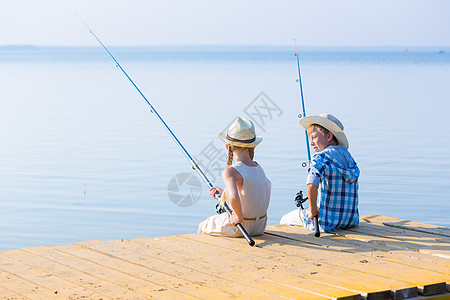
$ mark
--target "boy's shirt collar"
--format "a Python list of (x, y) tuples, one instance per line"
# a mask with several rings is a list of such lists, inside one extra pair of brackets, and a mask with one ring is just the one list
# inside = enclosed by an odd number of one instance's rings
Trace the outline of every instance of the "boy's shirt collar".
[(346, 182), (352, 183), (358, 180), (360, 173), (360, 171), (356, 163), (351, 155), (345, 147), (341, 146), (329, 146), (321, 152), (316, 153), (316, 155), (323, 155), (328, 158), (343, 177)]

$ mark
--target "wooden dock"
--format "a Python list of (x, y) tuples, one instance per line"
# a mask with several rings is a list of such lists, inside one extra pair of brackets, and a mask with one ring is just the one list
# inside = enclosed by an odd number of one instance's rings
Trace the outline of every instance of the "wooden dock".
[(126, 240), (80, 242), (73, 245), (30, 248), (0, 252), (0, 299), (254, 299), (450, 299), (450, 229), (436, 226), (374, 215), (361, 216), (361, 223), (358, 227), (315, 238), (311, 232), (300, 227), (280, 225), (268, 226), (265, 234), (254, 238), (257, 246), (251, 248), (243, 238), (223, 238), (194, 234)]

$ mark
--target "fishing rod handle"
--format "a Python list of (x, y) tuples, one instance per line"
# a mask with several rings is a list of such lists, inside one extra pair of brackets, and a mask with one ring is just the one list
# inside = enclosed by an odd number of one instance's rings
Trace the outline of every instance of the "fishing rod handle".
[[(255, 245), (255, 241), (253, 240), (241, 223), (237, 223), (236, 225), (243, 235), (244, 237), (247, 241), (250, 246), (254, 246)], [(231, 216), (233, 212), (226, 202), (225, 201), (223, 207), (230, 217)], [(216, 193), (215, 195), (216, 199), (220, 201), (220, 197), (219, 193)]]
[(313, 221), (314, 219), (314, 223), (315, 233), (314, 232), (315, 237), (320, 237), (320, 232), (318, 222), (318, 215), (316, 215), (315, 217), (314, 215)]
[(240, 229), (243, 234), (243, 235), (247, 241), (250, 246), (254, 246), (255, 244), (255, 242), (250, 236), (242, 225), (241, 223), (237, 223), (236, 226)]

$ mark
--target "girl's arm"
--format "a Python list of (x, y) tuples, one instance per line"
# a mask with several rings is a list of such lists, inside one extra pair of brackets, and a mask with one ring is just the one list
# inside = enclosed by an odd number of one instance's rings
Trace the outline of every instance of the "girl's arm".
[(233, 211), (233, 213), (230, 219), (231, 224), (235, 225), (243, 222), (244, 218), (242, 211), (241, 203), (239, 194), (238, 185), (242, 187), (242, 181), (243, 179), (240, 173), (231, 166), (226, 168), (223, 174), (223, 178), (225, 185), (227, 199)]

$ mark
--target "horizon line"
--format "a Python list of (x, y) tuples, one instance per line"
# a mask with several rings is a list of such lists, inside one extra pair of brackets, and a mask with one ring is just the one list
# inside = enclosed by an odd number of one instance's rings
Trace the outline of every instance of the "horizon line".
[[(213, 47), (217, 48), (222, 47), (271, 47), (275, 48), (288, 47), (295, 47), (294, 45), (286, 44), (279, 44), (275, 45), (271, 44), (168, 44), (146, 45), (125, 45), (118, 44), (114, 45), (108, 45), (111, 47), (147, 48), (156, 47)], [(300, 48), (400, 48), (406, 50), (409, 48), (449, 48), (450, 46), (442, 45), (304, 45)], [(91, 45), (47, 45), (25, 44), (5, 44), (0, 46), (0, 48), (97, 48), (98, 46), (93, 44)]]

